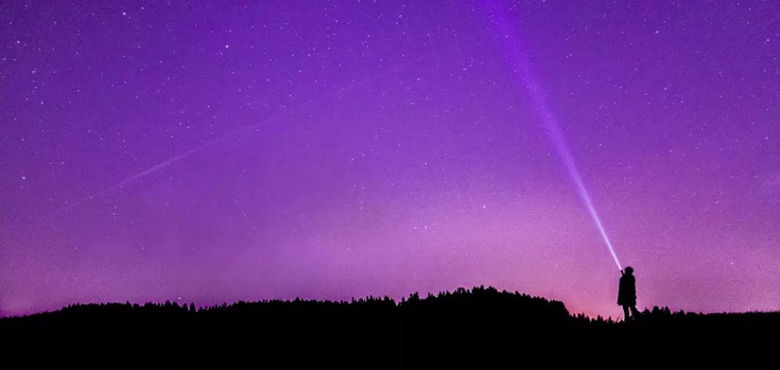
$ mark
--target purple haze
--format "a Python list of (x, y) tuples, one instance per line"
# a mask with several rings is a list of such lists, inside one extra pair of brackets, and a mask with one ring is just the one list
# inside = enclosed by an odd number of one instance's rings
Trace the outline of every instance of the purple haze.
[(37, 312), (76, 302), (181, 300), (201, 305), (268, 298), (346, 299), (370, 295), (404, 296), (483, 284), (562, 300), (571, 311), (616, 316), (617, 271), (546, 130), (542, 111), (554, 116), (623, 264), (636, 267), (639, 308), (656, 305), (703, 312), (779, 309), (780, 305), (780, 35), (779, 2), (574, 2), (547, 0), (498, 5), (534, 76), (537, 98), (516, 78), (524, 73), (506, 52), (512, 49), (480, 2), (155, 2), (2, 3), (0, 15), (0, 316)]

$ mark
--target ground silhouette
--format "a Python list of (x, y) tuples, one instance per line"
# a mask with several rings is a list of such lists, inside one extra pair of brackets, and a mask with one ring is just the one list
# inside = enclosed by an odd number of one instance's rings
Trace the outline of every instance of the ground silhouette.
[(137, 305), (128, 303), (72, 305), (55, 312), (0, 319), (0, 365), (23, 364), (25, 368), (53, 365), (62, 368), (109, 367), (222, 368), (488, 368), (625, 367), (744, 366), (774, 363), (780, 330), (780, 312), (717, 314), (673, 313), (667, 308), (646, 309), (633, 321), (627, 323), (569, 314), (562, 302), (482, 286), (420, 297), (416, 292), (398, 303), (387, 297), (370, 297), (344, 302), (303, 300), (246, 302), (202, 308), (174, 303)]

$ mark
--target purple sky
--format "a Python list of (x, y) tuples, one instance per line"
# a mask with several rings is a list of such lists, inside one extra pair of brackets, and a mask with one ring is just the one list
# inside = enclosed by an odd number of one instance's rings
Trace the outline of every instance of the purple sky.
[[(369, 295), (404, 296), (483, 284), (561, 300), (573, 311), (617, 317), (617, 269), (545, 127), (544, 110), (554, 116), (623, 265), (636, 267), (639, 308), (656, 305), (703, 312), (780, 309), (780, 2), (547, 1), (485, 6), (479, 2), (315, 1), (217, 2), (78, 2), (2, 2), (0, 13), (0, 315), (33, 313), (77, 302), (176, 300), (204, 304), (271, 298), (347, 299)], [(534, 80), (538, 89), (529, 91), (526, 80)], [(525, 65), (512, 55), (522, 53)]]

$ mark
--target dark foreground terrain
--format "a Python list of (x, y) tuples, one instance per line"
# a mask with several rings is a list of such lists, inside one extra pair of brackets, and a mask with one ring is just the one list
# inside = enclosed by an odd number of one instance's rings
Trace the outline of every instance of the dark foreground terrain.
[(74, 305), (55, 312), (0, 320), (0, 368), (35, 368), (39, 365), (52, 365), (62, 368), (105, 367), (182, 368), (431, 368), (505, 368), (598, 367), (671, 368), (717, 366), (775, 366), (780, 360), (780, 312), (768, 313), (713, 314), (673, 313), (664, 308), (647, 309), (637, 321), (626, 323), (570, 315), (562, 303), (489, 288), (479, 287), (420, 298), (415, 294), (399, 302), (386, 298), (368, 298), (350, 302), (310, 301), (282, 301), (244, 302), (201, 309), (175, 303), (138, 305), (124, 304)]

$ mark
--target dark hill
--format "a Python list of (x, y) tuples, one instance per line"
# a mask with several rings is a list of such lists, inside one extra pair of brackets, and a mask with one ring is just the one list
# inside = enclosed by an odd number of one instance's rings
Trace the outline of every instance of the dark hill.
[(1, 364), (24, 364), (25, 369), (47, 364), (70, 368), (90, 367), (251, 368), (472, 368), (499, 367), (515, 368), (658, 366), (676, 368), (684, 366), (741, 366), (776, 363), (776, 352), (780, 345), (780, 312), (768, 313), (714, 314), (673, 313), (664, 308), (647, 309), (637, 321), (626, 323), (570, 315), (561, 302), (488, 288), (479, 287), (420, 298), (416, 293), (400, 302), (374, 297), (344, 302), (302, 300), (245, 302), (199, 309), (174, 303), (137, 305), (129, 304), (103, 304), (73, 305), (58, 311), (0, 320)]

